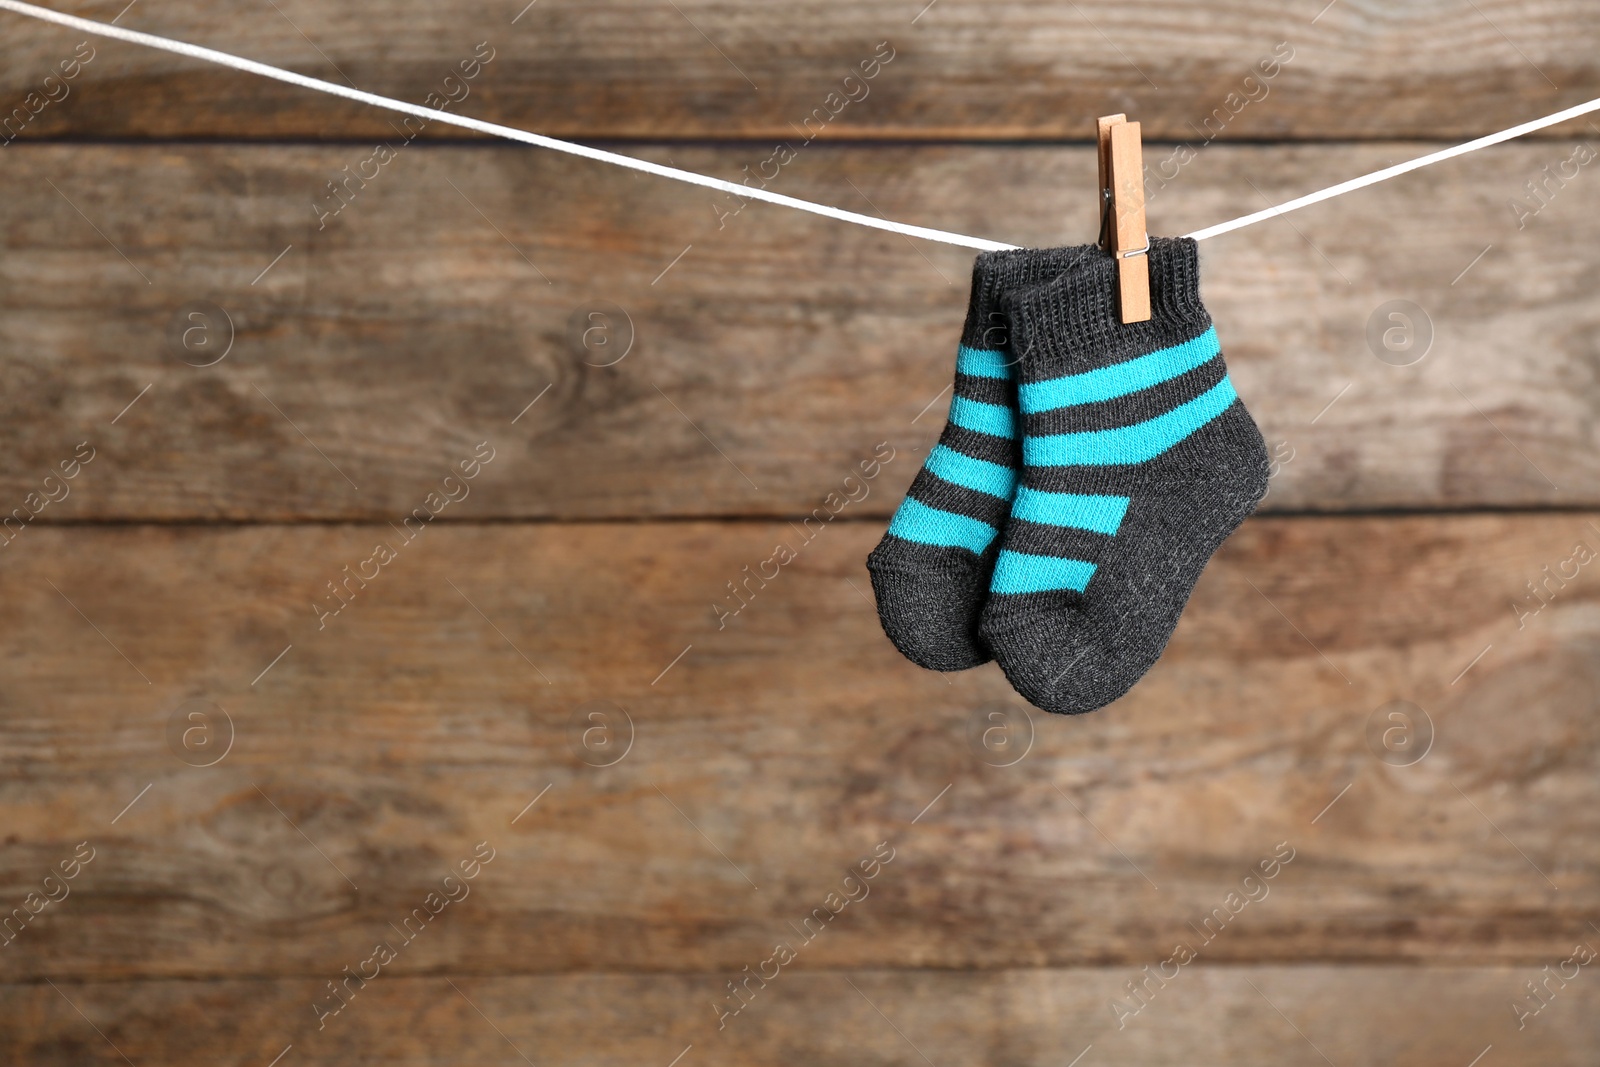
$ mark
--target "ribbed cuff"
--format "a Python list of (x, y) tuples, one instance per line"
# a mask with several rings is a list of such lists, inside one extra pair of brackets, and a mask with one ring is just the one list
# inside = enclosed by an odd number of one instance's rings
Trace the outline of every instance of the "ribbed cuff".
[(1122, 324), (1117, 306), (1117, 270), (1115, 258), (1094, 245), (1067, 250), (1078, 254), (1054, 277), (1027, 288), (1010, 288), (1001, 296), (1001, 317), (1009, 323), (1011, 345), (1025, 379), (1072, 372), (1073, 367), (1106, 365), (1192, 340), (1212, 325), (1199, 296), (1198, 244), (1190, 238), (1152, 238), (1148, 257), (1152, 318), (1146, 322)]
[(961, 342), (966, 347), (1005, 351), (1009, 348), (1007, 319), (1001, 302), (1011, 294), (1052, 280), (1083, 258), (1087, 246), (1043, 249), (1017, 249), (979, 254), (974, 262), (970, 303)]

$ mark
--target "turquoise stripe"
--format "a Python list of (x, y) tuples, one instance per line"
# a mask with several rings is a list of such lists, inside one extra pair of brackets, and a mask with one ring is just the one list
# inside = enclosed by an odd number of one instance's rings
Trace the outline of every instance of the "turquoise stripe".
[(1111, 535), (1117, 534), (1131, 499), (1125, 496), (1044, 492), (1027, 487), (1020, 487), (1012, 504), (1011, 517), (1042, 524), (1086, 530)]
[(998, 531), (989, 525), (969, 517), (933, 508), (911, 497), (906, 497), (897, 510), (889, 526), (889, 533), (905, 540), (933, 546), (965, 548), (980, 555), (998, 535)]
[(1117, 364), (1091, 371), (1021, 386), (1019, 396), (1022, 412), (1032, 414), (1121, 397), (1175, 378), (1207, 362), (1221, 351), (1216, 331), (1213, 326), (1200, 336), (1182, 344), (1164, 349)]
[(1002, 379), (1010, 379), (1013, 375), (1011, 365), (1006, 355), (1002, 352), (994, 350), (978, 349), (961, 346), (958, 351), (957, 373), (969, 376)]
[(953, 401), (949, 414), (950, 421), (966, 429), (992, 436), (1010, 439), (1017, 436), (1016, 413), (1006, 406), (986, 403), (958, 396)]
[(1039, 556), (1003, 549), (1000, 553), (992, 576), (990, 592), (996, 594), (1022, 594), (1062, 590), (1084, 591), (1096, 570), (1095, 564), (1070, 558)]
[(1015, 490), (1017, 474), (1012, 468), (971, 457), (942, 445), (935, 445), (925, 464), (926, 469), (944, 481), (1008, 501)]
[(1023, 442), (1024, 464), (1038, 466), (1101, 466), (1134, 464), (1149, 460), (1173, 447), (1226, 410), (1237, 397), (1231, 382), (1225, 378), (1204, 394), (1156, 418), (1122, 428), (1034, 437), (1025, 435)]

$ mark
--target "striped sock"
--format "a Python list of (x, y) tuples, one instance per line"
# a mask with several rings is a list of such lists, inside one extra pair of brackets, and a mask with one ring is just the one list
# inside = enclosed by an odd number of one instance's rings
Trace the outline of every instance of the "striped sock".
[(978, 639), (978, 622), (1020, 466), (1013, 359), (1008, 352), (1006, 324), (999, 304), (1005, 293), (1049, 279), (1079, 255), (1075, 249), (1009, 251), (980, 255), (974, 265), (972, 291), (957, 360), (954, 394), (947, 423), (880, 543), (867, 559), (884, 633), (909, 660), (926, 668), (948, 671), (979, 665), (991, 657)]
[(979, 628), (1010, 681), (1027, 700), (1051, 712), (1080, 713), (1104, 706), (1128, 691), (1159, 658), (1205, 564), (1230, 533), (1252, 512), (1266, 489), (1268, 459), (1260, 433), (1232, 387), (1211, 320), (1199, 300), (1196, 244), (1181, 238), (1153, 240), (1150, 255), (1153, 319), (1124, 326), (1116, 310), (1116, 262), (1093, 246), (1083, 248), (1078, 262), (1047, 283), (1014, 293), (1004, 304), (1018, 361), (1023, 467)]

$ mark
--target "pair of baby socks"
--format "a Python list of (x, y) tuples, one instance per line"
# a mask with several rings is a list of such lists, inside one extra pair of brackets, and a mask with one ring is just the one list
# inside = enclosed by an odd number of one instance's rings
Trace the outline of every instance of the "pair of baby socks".
[(1126, 693), (1161, 655), (1205, 563), (1265, 495), (1269, 460), (1260, 433), (1230, 383), (1214, 328), (1199, 298), (1197, 248), (1193, 240), (1152, 238), (1149, 255), (1152, 319), (1125, 325), (1118, 314), (1116, 261), (1096, 246), (991, 253), (978, 256), (948, 422), (868, 563), (884, 631), (907, 658), (933, 670), (958, 670), (996, 659), (1019, 694), (1047, 712), (1080, 713), (1101, 707)]

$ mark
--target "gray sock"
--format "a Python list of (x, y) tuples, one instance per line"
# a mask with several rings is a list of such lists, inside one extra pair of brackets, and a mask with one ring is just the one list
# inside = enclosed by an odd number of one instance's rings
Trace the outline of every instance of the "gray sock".
[(1000, 300), (1006, 292), (1051, 278), (1080, 255), (1076, 248), (997, 252), (980, 255), (974, 264), (972, 290), (958, 358), (950, 415), (939, 440), (867, 563), (884, 632), (909, 660), (926, 668), (948, 671), (979, 665), (991, 658), (977, 637), (978, 622), (1020, 465), (1014, 370)]
[(1116, 309), (1116, 261), (1094, 246), (1083, 247), (1074, 263), (1049, 282), (1010, 293), (1003, 302), (1018, 363), (1023, 465), (981, 620), (980, 632), (1019, 694), (1046, 711), (1077, 714), (1101, 707), (1126, 693), (1160, 657), (1204, 565), (1229, 534), (1252, 512), (1266, 490), (1268, 458), (1260, 433), (1230, 384), (1211, 320), (1199, 300), (1197, 250), (1193, 240), (1155, 238), (1149, 253), (1153, 318), (1124, 326)]

